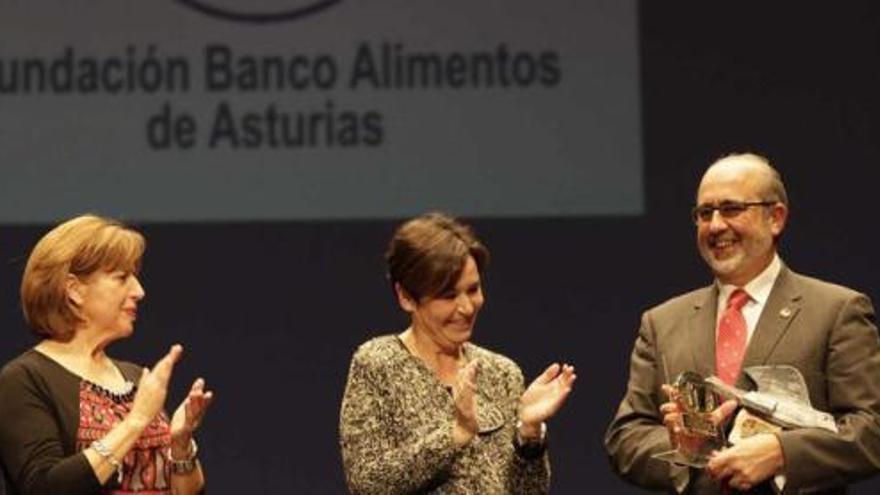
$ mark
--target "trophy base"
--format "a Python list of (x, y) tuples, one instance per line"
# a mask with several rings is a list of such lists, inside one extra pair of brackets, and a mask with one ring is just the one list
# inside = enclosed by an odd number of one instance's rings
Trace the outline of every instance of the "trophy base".
[(690, 458), (687, 457), (677, 450), (668, 451), (652, 455), (652, 458), (664, 461), (671, 464), (682, 466), (692, 467), (702, 469), (706, 467), (709, 459), (704, 457)]

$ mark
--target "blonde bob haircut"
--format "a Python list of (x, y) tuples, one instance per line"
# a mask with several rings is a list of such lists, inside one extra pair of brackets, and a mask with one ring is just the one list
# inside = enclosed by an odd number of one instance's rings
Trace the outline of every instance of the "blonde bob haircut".
[(99, 271), (112, 271), (121, 270), (131, 273), (139, 272), (145, 245), (144, 236), (115, 220), (87, 214), (69, 220), (57, 226), (42, 237), (33, 249), (28, 259), (21, 282), (20, 295), (24, 317), (31, 328), (39, 337), (67, 341), (72, 338), (76, 327), (82, 320), (76, 307), (67, 295), (67, 282), (69, 275), (85, 278)]

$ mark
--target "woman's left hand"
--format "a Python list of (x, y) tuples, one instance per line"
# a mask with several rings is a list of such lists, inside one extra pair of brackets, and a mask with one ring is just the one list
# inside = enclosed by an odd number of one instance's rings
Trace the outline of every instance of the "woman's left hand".
[(180, 449), (184, 452), (188, 452), (191, 438), (193, 434), (198, 428), (213, 397), (213, 392), (205, 390), (205, 380), (199, 377), (194, 382), (188, 395), (174, 412), (170, 425), (173, 449)]
[(553, 416), (561, 407), (571, 390), (576, 377), (574, 367), (567, 364), (561, 365), (554, 363), (532, 382), (523, 394), (520, 402), (519, 419), (525, 425), (538, 425)]

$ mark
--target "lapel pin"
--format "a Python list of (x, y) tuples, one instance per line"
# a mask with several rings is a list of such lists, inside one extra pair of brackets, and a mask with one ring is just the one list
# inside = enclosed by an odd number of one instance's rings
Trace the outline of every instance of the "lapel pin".
[(791, 316), (792, 312), (792, 310), (786, 307), (780, 310), (779, 315), (783, 318), (787, 318)]

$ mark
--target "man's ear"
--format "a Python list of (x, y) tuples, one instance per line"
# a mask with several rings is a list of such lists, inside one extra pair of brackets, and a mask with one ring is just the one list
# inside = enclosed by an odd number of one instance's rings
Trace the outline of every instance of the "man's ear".
[(85, 298), (84, 293), (85, 288), (81, 281), (75, 275), (67, 274), (65, 281), (65, 289), (68, 301), (75, 307), (80, 307), (83, 303)]
[(394, 283), (394, 290), (397, 297), (399, 306), (407, 313), (411, 313), (415, 311), (417, 307), (417, 301), (398, 283)]
[(788, 213), (788, 209), (786, 205), (780, 202), (778, 202), (772, 206), (771, 205), (770, 212), (771, 232), (774, 238), (778, 238), (784, 229), (787, 221)]

